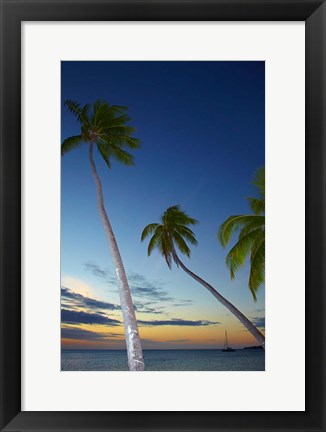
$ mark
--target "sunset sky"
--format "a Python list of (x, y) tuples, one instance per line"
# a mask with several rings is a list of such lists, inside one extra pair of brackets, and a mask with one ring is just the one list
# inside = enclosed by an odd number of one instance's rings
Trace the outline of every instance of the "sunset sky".
[[(265, 326), (265, 307), (264, 286), (260, 287), (255, 304), (248, 287), (248, 266), (244, 267), (232, 282), (224, 260), (233, 243), (224, 250), (218, 242), (216, 235), (220, 225), (228, 216), (250, 212), (246, 197), (256, 194), (251, 182), (255, 170), (264, 164), (265, 68), (264, 62), (65, 62), (61, 66), (62, 100), (62, 140), (69, 136), (79, 134), (79, 124), (63, 105), (66, 98), (85, 104), (100, 99), (114, 105), (124, 105), (129, 107), (130, 124), (136, 128), (135, 136), (141, 140), (141, 148), (135, 151), (135, 166), (129, 168), (113, 161), (111, 171), (95, 153), (95, 161), (103, 183), (105, 203), (125, 266), (136, 310), (143, 349), (171, 349), (222, 348), (224, 340), (224, 330), (228, 331), (229, 345), (235, 347), (255, 345), (256, 341), (233, 316), (203, 287), (174, 265), (170, 271), (163, 258), (156, 252), (147, 257), (147, 241), (141, 243), (140, 238), (143, 228), (149, 223), (156, 222), (168, 206), (177, 205), (200, 222), (193, 229), (199, 245), (192, 248), (191, 258), (179, 256), (189, 268), (213, 285), (218, 291), (236, 306), (262, 330)], [(122, 321), (114, 269), (97, 207), (95, 186), (91, 175), (86, 144), (62, 157), (61, 264), (62, 348), (91, 349), (125, 349)]]

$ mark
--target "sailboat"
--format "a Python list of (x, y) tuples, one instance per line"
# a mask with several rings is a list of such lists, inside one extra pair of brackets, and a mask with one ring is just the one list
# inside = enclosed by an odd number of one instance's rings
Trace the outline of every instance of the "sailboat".
[(221, 350), (224, 352), (233, 352), (236, 350), (228, 346), (227, 332), (225, 329), (225, 337), (224, 348)]

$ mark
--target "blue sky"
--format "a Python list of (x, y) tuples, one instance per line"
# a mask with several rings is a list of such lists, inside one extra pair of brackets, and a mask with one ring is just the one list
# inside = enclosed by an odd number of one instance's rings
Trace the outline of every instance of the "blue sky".
[[(134, 152), (135, 166), (127, 167), (114, 162), (110, 171), (96, 153), (95, 160), (103, 185), (106, 206), (130, 280), (139, 320), (152, 323), (140, 326), (145, 348), (213, 348), (223, 345), (224, 328), (228, 329), (230, 343), (237, 346), (256, 343), (238, 322), (202, 287), (179, 269), (169, 270), (164, 261), (156, 252), (147, 258), (146, 244), (140, 242), (141, 232), (147, 223), (156, 222), (167, 207), (178, 204), (190, 215), (200, 222), (194, 229), (199, 245), (192, 249), (191, 259), (184, 258), (185, 264), (210, 283), (242, 311), (263, 327), (264, 311), (264, 286), (258, 292), (258, 300), (255, 304), (248, 288), (248, 266), (241, 270), (235, 280), (231, 281), (225, 263), (226, 250), (219, 245), (216, 236), (219, 225), (230, 215), (249, 212), (246, 197), (255, 193), (251, 181), (255, 170), (264, 164), (265, 106), (265, 62), (62, 62), (61, 82), (62, 86), (62, 139), (79, 133), (78, 123), (63, 105), (65, 99), (72, 99), (84, 104), (100, 99), (114, 105), (126, 105), (131, 119), (130, 124), (136, 128), (135, 136), (141, 140), (141, 148)], [(90, 317), (64, 323), (65, 347), (124, 348), (121, 325), (109, 325), (111, 320), (121, 321), (114, 271), (97, 209), (95, 187), (91, 176), (86, 145), (62, 157), (61, 265), (62, 269), (62, 285), (70, 291), (69, 305), (73, 308), (73, 295), (114, 304), (117, 308), (97, 309), (98, 314), (108, 317), (107, 325), (89, 322)], [(83, 306), (79, 305), (79, 312), (90, 313), (89, 301), (83, 300)]]

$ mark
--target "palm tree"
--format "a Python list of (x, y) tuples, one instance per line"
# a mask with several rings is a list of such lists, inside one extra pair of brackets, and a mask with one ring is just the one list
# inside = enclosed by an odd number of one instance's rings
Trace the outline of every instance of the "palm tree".
[(130, 120), (126, 113), (127, 107), (111, 106), (105, 102), (95, 101), (92, 105), (88, 104), (82, 107), (77, 103), (68, 99), (65, 103), (68, 110), (76, 117), (80, 124), (81, 130), (79, 135), (69, 137), (64, 140), (61, 147), (61, 154), (63, 155), (83, 144), (88, 144), (91, 171), (96, 185), (98, 209), (108, 241), (115, 269), (123, 317), (128, 359), (129, 371), (144, 371), (144, 364), (141, 344), (136, 317), (126, 274), (112, 227), (105, 209), (102, 186), (93, 157), (93, 149), (95, 145), (106, 164), (110, 169), (112, 158), (126, 165), (133, 165), (133, 157), (125, 148), (137, 149), (139, 145), (139, 140), (131, 136), (135, 129), (125, 124)]
[(165, 259), (168, 266), (171, 270), (173, 261), (179, 268), (179, 266), (189, 275), (202, 285), (234, 315), (240, 320), (240, 321), (257, 340), (265, 348), (265, 337), (235, 306), (226, 299), (212, 286), (204, 280), (187, 268), (179, 258), (177, 254), (176, 249), (190, 258), (191, 251), (186, 242), (186, 241), (192, 245), (197, 245), (197, 241), (193, 232), (188, 226), (193, 225), (199, 222), (190, 217), (177, 205), (168, 208), (161, 217), (160, 223), (153, 223), (146, 226), (143, 231), (141, 237), (141, 242), (150, 235), (152, 235), (148, 245), (148, 257), (156, 247)]
[(218, 238), (221, 244), (225, 247), (229, 242), (233, 234), (240, 229), (238, 240), (229, 252), (226, 258), (226, 263), (230, 271), (231, 280), (233, 279), (237, 270), (244, 265), (250, 254), (250, 259), (249, 288), (255, 301), (257, 301), (256, 293), (260, 285), (264, 283), (265, 271), (265, 172), (265, 168), (261, 167), (255, 174), (253, 181), (258, 193), (258, 198), (248, 197), (249, 204), (253, 214), (230, 216), (220, 227), (218, 233)]

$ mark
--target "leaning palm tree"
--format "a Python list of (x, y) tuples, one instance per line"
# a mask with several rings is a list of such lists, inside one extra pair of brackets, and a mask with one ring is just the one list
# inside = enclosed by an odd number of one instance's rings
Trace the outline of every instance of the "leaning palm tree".
[(144, 362), (136, 317), (126, 274), (112, 227), (105, 209), (102, 186), (93, 157), (93, 148), (96, 147), (109, 169), (112, 158), (126, 165), (133, 165), (133, 156), (125, 148), (137, 149), (139, 145), (139, 140), (131, 136), (135, 129), (125, 124), (130, 120), (126, 113), (127, 107), (111, 106), (105, 102), (95, 101), (92, 105), (88, 104), (82, 107), (77, 103), (69, 99), (65, 103), (68, 110), (76, 117), (80, 124), (81, 130), (79, 135), (69, 137), (64, 140), (61, 147), (61, 154), (63, 155), (81, 145), (88, 144), (90, 167), (96, 185), (98, 210), (108, 241), (115, 269), (123, 317), (128, 359), (129, 371), (144, 371)]
[(225, 247), (231, 239), (233, 234), (240, 229), (238, 240), (229, 252), (226, 258), (226, 263), (230, 271), (231, 280), (233, 279), (237, 270), (245, 264), (247, 258), (250, 256), (250, 269), (248, 285), (255, 302), (257, 299), (256, 294), (260, 286), (264, 283), (265, 269), (265, 170), (262, 166), (256, 173), (254, 177), (253, 183), (256, 187), (258, 194), (257, 198), (250, 197), (248, 199), (252, 214), (246, 214), (230, 216), (220, 227), (218, 233), (218, 238), (221, 244)]
[(190, 257), (191, 252), (189, 247), (186, 242), (192, 245), (197, 245), (197, 241), (193, 232), (188, 226), (197, 224), (197, 221), (189, 216), (177, 205), (168, 208), (161, 217), (160, 223), (153, 223), (146, 226), (143, 231), (141, 237), (142, 242), (148, 235), (152, 235), (148, 245), (148, 257), (156, 247), (165, 259), (168, 266), (171, 270), (173, 261), (179, 268), (179, 266), (189, 275), (202, 285), (234, 315), (240, 320), (240, 321), (264, 348), (265, 346), (265, 337), (251, 322), (248, 318), (241, 313), (235, 306), (226, 299), (212, 286), (200, 277), (187, 268), (180, 259), (177, 253), (177, 249), (188, 257)]

